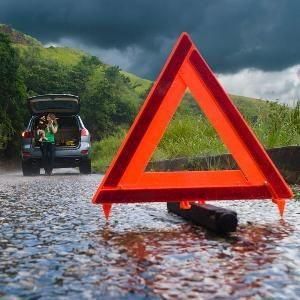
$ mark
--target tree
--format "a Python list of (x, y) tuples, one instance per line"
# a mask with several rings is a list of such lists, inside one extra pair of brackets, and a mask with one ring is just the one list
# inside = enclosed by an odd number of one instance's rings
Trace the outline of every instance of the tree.
[(0, 33), (0, 107), (0, 150), (1, 154), (5, 153), (7, 154), (12, 152), (11, 150), (16, 148), (19, 143), (19, 135), (22, 129), (25, 111), (24, 109), (25, 87), (19, 73), (19, 57), (17, 51), (13, 48), (9, 39), (6, 35)]
[(121, 126), (127, 125), (133, 118), (136, 112), (136, 108), (132, 101), (125, 96), (130, 96), (131, 88), (121, 75), (119, 67), (108, 67), (103, 70), (103, 74), (93, 81), (88, 82), (86, 90), (83, 96), (82, 107), (82, 114), (88, 127), (91, 132), (94, 139), (100, 139), (116, 131)]
[(97, 57), (93, 56), (82, 56), (81, 60), (72, 68), (70, 70), (68, 76), (68, 90), (73, 94), (80, 96), (85, 92), (86, 84), (89, 79), (91, 75), (95, 70), (95, 68), (103, 64), (101, 62)]
[(52, 93), (64, 93), (69, 92), (68, 86), (69, 80), (69, 75), (70, 67), (65, 66), (53, 60), (43, 58), (40, 54), (40, 50), (41, 49), (37, 48), (29, 49), (24, 51), (26, 52), (22, 55), (21, 64), (21, 74), (24, 80), (27, 90), (28, 95), (32, 96), (33, 95)]

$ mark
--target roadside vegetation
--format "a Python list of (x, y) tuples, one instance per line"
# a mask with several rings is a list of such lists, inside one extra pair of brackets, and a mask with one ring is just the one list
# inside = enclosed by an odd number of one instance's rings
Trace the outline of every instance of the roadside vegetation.
[(300, 202), (300, 189), (299, 185), (293, 185), (292, 188), (294, 195), (294, 199)]
[[(118, 149), (152, 84), (149, 80), (145, 80), (121, 70), (116, 66), (108, 66), (96, 57), (75, 49), (56, 47), (45, 47), (36, 39), (14, 30), (7, 26), (0, 24), (0, 158), (4, 159), (18, 157), (21, 132), (27, 124), (29, 117), (26, 100), (28, 96), (50, 93), (71, 93), (79, 96), (81, 100), (81, 117), (92, 135), (92, 163), (94, 170), (104, 172)], [(215, 131), (198, 108), (190, 93), (187, 92), (182, 103), (170, 124), (162, 140), (153, 155), (152, 160), (156, 160), (187, 156), (189, 157), (224, 153), (228, 151), (220, 141)], [(231, 95), (232, 99), (249, 123), (266, 148), (289, 145), (299, 145), (300, 139), (299, 100), (293, 108), (271, 102), (239, 96)]]
[(27, 124), (29, 116), (26, 100), (29, 96), (51, 93), (67, 93), (78, 95), (81, 100), (81, 115), (94, 140), (100, 140), (119, 131), (119, 128), (124, 128), (132, 121), (142, 100), (144, 91), (150, 86), (151, 82), (122, 71), (116, 66), (109, 66), (100, 61), (97, 57), (89, 55), (81, 51), (68, 48), (52, 47), (45, 48), (41, 43), (33, 38), (4, 25), (0, 25), (0, 122), (0, 159), (11, 159), (19, 156), (19, 149), (21, 133)]
[(8, 153), (16, 146), (16, 137), (22, 128), (23, 119), (25, 114), (25, 104), (26, 88), (20, 75), (19, 68), (19, 57), (14, 49), (11, 45), (7, 36), (0, 34), (0, 107), (0, 151)]
[[(182, 105), (170, 123), (151, 160), (158, 160), (182, 157), (192, 157), (228, 153), (227, 149), (219, 139), (218, 135), (208, 121), (198, 109), (186, 103), (184, 98), (185, 105)], [(249, 108), (251, 102), (248, 98), (248, 105), (239, 108), (245, 118), (248, 122), (258, 138), (266, 148), (293, 145), (300, 145), (300, 101), (297, 102), (293, 108), (273, 102), (267, 102), (260, 101), (265, 104), (256, 111)], [(94, 142), (92, 155), (93, 161), (93, 167), (95, 171), (104, 172), (118, 149), (125, 135), (126, 129), (97, 142)], [(234, 103), (236, 101), (234, 96), (232, 96)]]

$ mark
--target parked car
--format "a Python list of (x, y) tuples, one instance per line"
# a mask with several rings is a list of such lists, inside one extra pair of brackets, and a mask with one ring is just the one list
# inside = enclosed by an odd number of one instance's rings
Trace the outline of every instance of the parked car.
[(58, 119), (58, 131), (55, 135), (55, 142), (56, 146), (55, 153), (54, 168), (60, 168), (79, 167), (80, 173), (87, 174), (91, 173), (91, 161), (89, 156), (90, 148), (90, 136), (89, 132), (85, 127), (79, 115), (80, 107), (80, 100), (78, 96), (67, 94), (47, 94), (28, 98), (28, 107), (31, 113), (31, 117), (27, 127), (22, 134), (21, 152), (22, 164), (22, 170), (24, 176), (40, 174), (40, 169), (42, 166), (42, 157), (36, 129), (41, 116), (50, 113), (54, 113)]

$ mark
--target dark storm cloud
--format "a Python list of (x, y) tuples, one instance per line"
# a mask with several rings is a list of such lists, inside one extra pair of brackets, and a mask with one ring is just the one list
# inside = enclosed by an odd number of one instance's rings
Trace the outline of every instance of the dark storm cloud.
[(162, 64), (179, 34), (183, 31), (188, 31), (208, 62), (216, 72), (234, 72), (247, 67), (251, 67), (267, 70), (279, 70), (295, 64), (300, 63), (300, 19), (298, 15), (300, 8), (300, 0), (283, 1), (277, 0), (165, 0), (158, 1), (152, 0), (53, 0), (49, 1), (33, 0), (0, 0), (0, 22), (5, 23), (34, 36), (43, 42), (59, 42), (63, 39), (71, 40), (73, 45), (80, 44), (87, 48), (100, 49), (104, 50), (117, 49), (121, 55), (128, 53), (128, 49), (135, 49), (130, 53), (136, 53), (128, 58), (131, 60), (130, 70), (150, 78), (154, 77)]

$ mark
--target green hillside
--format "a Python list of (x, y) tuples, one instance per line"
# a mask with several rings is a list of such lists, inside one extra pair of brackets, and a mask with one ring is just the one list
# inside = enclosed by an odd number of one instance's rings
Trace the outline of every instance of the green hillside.
[[(77, 95), (81, 98), (81, 116), (95, 140), (100, 139), (115, 133), (121, 128), (127, 127), (137, 113), (138, 108), (142, 101), (144, 91), (152, 83), (121, 70), (117, 67), (106, 64), (96, 57), (82, 51), (65, 47), (44, 47), (38, 40), (2, 24), (0, 28), (0, 81), (5, 84), (0, 85), (0, 101), (1, 105), (0, 114), (0, 156), (18, 152), (21, 131), (27, 125), (29, 117), (26, 102), (27, 97), (40, 94), (55, 93), (69, 93)], [(6, 78), (12, 78), (9, 82)]]
[[(2, 137), (0, 132), (0, 153), (1, 151), (1, 137), (7, 147), (20, 134), (21, 120), (25, 126), (29, 117), (25, 103), (26, 97), (39, 94), (54, 93), (71, 93), (81, 96), (81, 116), (94, 137), (94, 143), (93, 150), (94, 168), (103, 170), (108, 164), (143, 102), (152, 84), (150, 80), (143, 79), (131, 73), (126, 72), (115, 66), (107, 65), (98, 58), (80, 50), (64, 47), (45, 47), (36, 39), (13, 29), (5, 25), (0, 25), (0, 43), (2, 32), (9, 37), (19, 65), (17, 75), (22, 97), (19, 104), (13, 104), (20, 109), (18, 119), (20, 124), (16, 127), (11, 126), (11, 135)], [(220, 142), (214, 130), (199, 109), (191, 94), (187, 92), (166, 133), (154, 155), (153, 159), (157, 159), (204, 154), (222, 153), (227, 151)], [(231, 98), (266, 147), (285, 145), (299, 144), (299, 104), (293, 109), (271, 102), (234, 95), (230, 95)], [(2, 40), (6, 43), (5, 38), (2, 34)], [(15, 119), (12, 112), (11, 119)], [(8, 99), (7, 95), (2, 99)], [(11, 111), (15, 111), (12, 106)]]
[[(39, 52), (41, 59), (54, 61), (62, 65), (73, 66), (79, 63), (83, 56), (92, 56), (87, 53), (80, 50), (66, 47), (45, 47), (36, 39), (30, 36), (15, 30), (4, 24), (0, 24), (0, 32), (3, 32), (9, 35), (14, 45), (19, 51), (21, 56), (30, 51)], [(236, 95), (230, 95), (233, 100), (240, 110), (252, 116), (256, 115), (261, 110), (266, 109), (265, 101)], [(141, 98), (150, 87), (152, 83), (150, 80), (144, 79), (120, 69), (120, 73), (129, 79), (133, 88)], [(98, 76), (108, 66), (104, 64), (94, 74), (94, 76)], [(185, 98), (189, 99), (191, 95), (187, 94)], [(192, 103), (191, 107), (193, 107)]]
[(121, 71), (122, 74), (129, 78), (134, 88), (137, 92), (139, 95), (144, 96), (145, 92), (146, 91), (151, 87), (152, 83), (152, 81), (145, 79), (143, 79), (131, 73), (123, 71)]
[[(4, 24), (0, 24), (0, 32), (7, 34), (10, 38), (12, 42), (14, 47), (17, 48), (21, 56), (22, 56), (30, 51), (39, 52), (40, 57), (45, 60), (51, 60), (59, 64), (69, 66), (73, 66), (77, 64), (81, 60), (83, 56), (92, 56), (85, 52), (80, 50), (67, 47), (56, 47), (52, 46), (48, 47), (44, 47), (42, 43), (30, 36), (16, 30)], [(129, 78), (134, 88), (139, 95), (143, 95), (144, 91), (148, 89), (151, 84), (151, 81), (146, 79), (141, 78), (131, 73), (125, 72), (127, 71), (120, 70), (120, 73)]]

